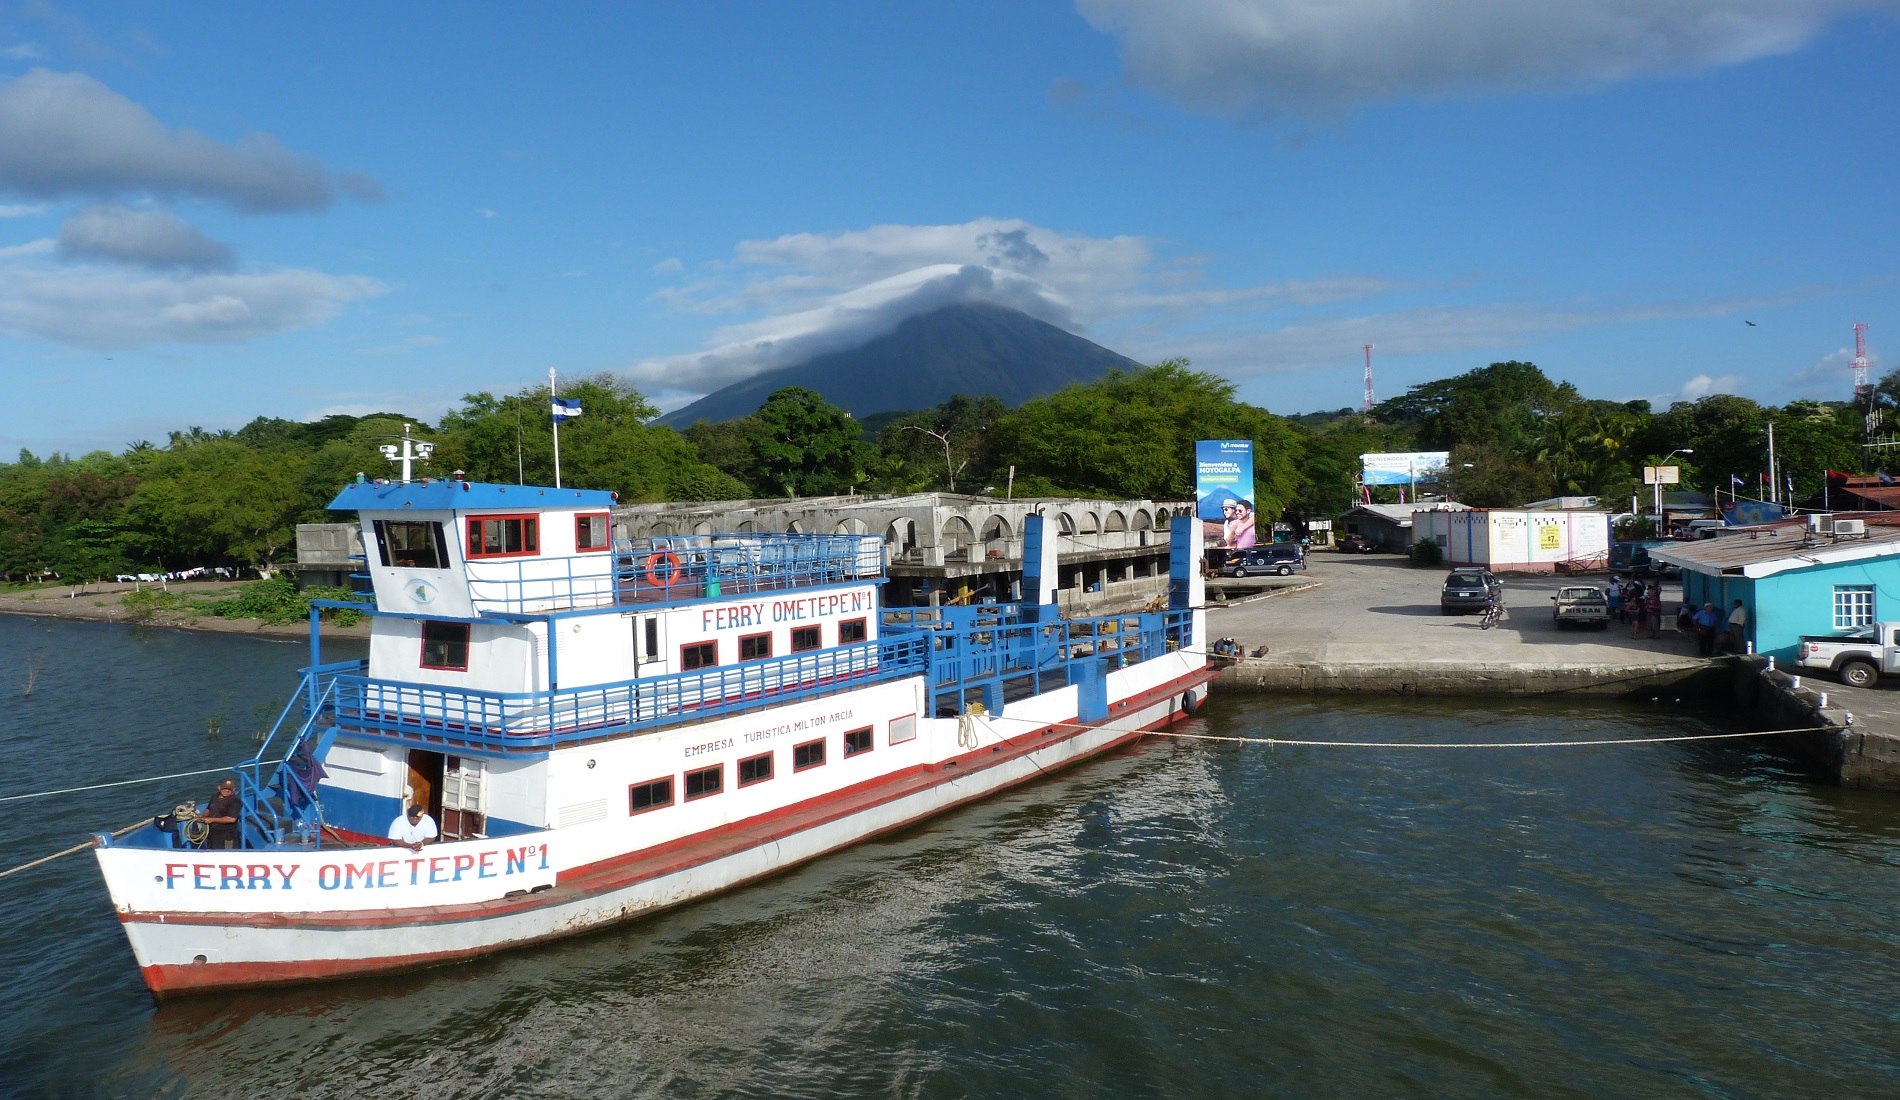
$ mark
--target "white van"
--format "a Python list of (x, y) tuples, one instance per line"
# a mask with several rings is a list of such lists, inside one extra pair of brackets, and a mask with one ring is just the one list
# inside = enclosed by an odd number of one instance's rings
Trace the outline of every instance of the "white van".
[(1703, 539), (1712, 538), (1722, 534), (1727, 525), (1724, 521), (1717, 519), (1697, 519), (1692, 521), (1687, 525), (1686, 530), (1692, 539)]

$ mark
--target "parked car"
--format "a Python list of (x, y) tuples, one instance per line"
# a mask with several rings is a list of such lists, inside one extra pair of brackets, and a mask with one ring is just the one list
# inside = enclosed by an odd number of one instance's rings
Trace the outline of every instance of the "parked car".
[(1227, 556), (1220, 569), (1222, 576), (1241, 577), (1271, 573), (1286, 576), (1297, 570), (1306, 570), (1306, 563), (1303, 548), (1297, 544), (1287, 543), (1253, 547), (1232, 552)]
[(1343, 536), (1339, 542), (1338, 547), (1342, 552), (1361, 553), (1372, 553), (1379, 548), (1363, 535), (1358, 533), (1350, 533)]
[(1501, 605), (1503, 601), (1501, 580), (1487, 570), (1479, 569), (1457, 569), (1448, 575), (1441, 593), (1441, 614), (1450, 614), (1483, 611), (1489, 601), (1494, 600)]
[(1599, 629), (1607, 628), (1609, 618), (1607, 597), (1602, 589), (1592, 586), (1566, 586), (1551, 598), (1553, 602), (1553, 621), (1560, 628), (1572, 624), (1593, 626)]
[(1865, 626), (1843, 636), (1803, 636), (1797, 650), (1800, 668), (1831, 671), (1845, 684), (1856, 687), (1874, 687), (1882, 674), (1900, 674), (1900, 623), (1887, 622)]

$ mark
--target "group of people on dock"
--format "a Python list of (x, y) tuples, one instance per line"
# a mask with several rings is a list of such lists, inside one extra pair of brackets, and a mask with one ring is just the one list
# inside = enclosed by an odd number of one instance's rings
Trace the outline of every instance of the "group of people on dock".
[[(1684, 600), (1676, 611), (1676, 625), (1679, 632), (1696, 640), (1700, 656), (1714, 656), (1723, 652), (1745, 653), (1748, 613), (1741, 600), (1737, 600), (1726, 614), (1713, 603), (1696, 604)], [(1630, 626), (1631, 638), (1659, 637), (1662, 624), (1662, 580), (1613, 576), (1605, 589), (1611, 620)]]
[(1660, 580), (1652, 580), (1646, 583), (1634, 577), (1612, 577), (1606, 590), (1609, 614), (1612, 619), (1629, 626), (1632, 639), (1642, 638), (1647, 628), (1649, 638), (1657, 638), (1661, 629), (1662, 587)]

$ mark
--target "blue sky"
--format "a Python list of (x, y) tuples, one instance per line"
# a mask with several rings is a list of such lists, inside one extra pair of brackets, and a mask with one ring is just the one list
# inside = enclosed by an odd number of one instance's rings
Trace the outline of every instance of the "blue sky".
[(395, 408), (432, 418), (468, 391), (510, 391), (547, 375), (617, 371), (667, 408), (757, 371), (855, 343), (948, 300), (985, 299), (1022, 307), (1146, 362), (1183, 354), (1279, 413), (1358, 404), (1363, 343), (1373, 342), (1379, 394), (1504, 358), (1530, 359), (1592, 396), (1659, 401), (1732, 391), (1770, 402), (1848, 394), (1853, 321), (1868, 321), (1877, 374), (1900, 337), (1896, 279), (1900, 6), (1892, 0), (1569, 0), (1217, 0), (795, 5), (54, 5), (0, 0), (0, 386), (0, 452), (111, 449), (179, 427)]

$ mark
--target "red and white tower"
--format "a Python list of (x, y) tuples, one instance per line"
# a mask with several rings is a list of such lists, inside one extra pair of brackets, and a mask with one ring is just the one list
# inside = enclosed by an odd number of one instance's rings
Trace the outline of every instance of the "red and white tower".
[(1365, 356), (1363, 413), (1370, 415), (1375, 402), (1371, 358), (1371, 354), (1374, 345), (1366, 342), (1363, 346)]
[(1865, 322), (1856, 322), (1854, 326), (1855, 338), (1855, 356), (1853, 361), (1854, 375), (1854, 399), (1857, 404), (1866, 402), (1871, 396), (1871, 384), (1869, 374), (1869, 364), (1866, 352), (1865, 332), (1868, 326)]

